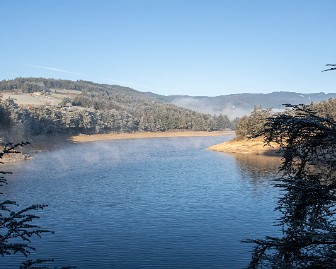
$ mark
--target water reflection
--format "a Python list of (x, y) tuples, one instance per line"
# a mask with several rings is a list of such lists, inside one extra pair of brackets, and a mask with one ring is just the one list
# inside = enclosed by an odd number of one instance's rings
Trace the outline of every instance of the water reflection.
[[(39, 221), (40, 226), (53, 229), (56, 233), (33, 242), (38, 252), (29, 258), (55, 258), (55, 265), (72, 264), (82, 269), (100, 268), (98, 269), (121, 268), (137, 269), (158, 268), (174, 269), (243, 268), (250, 260), (250, 246), (240, 241), (252, 237), (260, 237), (264, 234), (275, 234), (272, 220), (276, 218), (273, 211), (277, 194), (273, 187), (266, 184), (255, 184), (254, 182), (263, 182), (262, 177), (275, 178), (270, 174), (277, 169), (270, 158), (228, 155), (205, 150), (209, 146), (220, 142), (224, 138), (218, 137), (205, 138), (174, 138), (119, 141), (106, 141), (77, 145), (39, 154), (30, 162), (17, 168), (6, 190), (6, 198), (20, 201), (21, 205), (40, 203), (49, 205)], [(0, 268), (15, 269), (21, 257), (2, 257)]]
[(252, 179), (255, 184), (256, 184), (262, 180), (270, 180), (274, 179), (274, 175), (278, 172), (279, 167), (281, 163), (281, 158), (279, 157), (268, 156), (248, 154), (236, 154), (235, 157), (237, 162), (238, 168), (243, 176), (243, 178)]

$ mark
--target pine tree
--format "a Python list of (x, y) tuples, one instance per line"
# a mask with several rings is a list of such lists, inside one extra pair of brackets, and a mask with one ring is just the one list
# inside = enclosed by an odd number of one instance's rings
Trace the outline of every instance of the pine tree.
[(275, 142), (279, 144), (283, 152), (283, 163), (280, 171), (282, 175), (276, 182), (276, 186), (283, 191), (283, 195), (278, 202), (277, 210), (281, 213), (281, 217), (276, 224), (280, 226), (282, 231), (282, 237), (276, 237), (268, 236), (263, 239), (254, 239), (245, 241), (256, 245), (254, 249), (249, 268), (283, 268), (335, 268), (336, 260), (336, 180), (335, 176), (336, 168), (336, 123), (333, 119), (320, 116), (308, 106), (300, 105), (287, 105), (293, 109), (269, 119), (265, 125), (264, 134), (266, 143)]

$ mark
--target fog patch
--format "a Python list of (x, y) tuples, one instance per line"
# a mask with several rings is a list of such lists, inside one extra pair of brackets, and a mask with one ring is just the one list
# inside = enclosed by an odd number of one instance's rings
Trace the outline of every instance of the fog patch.
[(273, 108), (271, 109), (273, 113), (282, 113), (287, 109), (283, 108)]
[(184, 97), (180, 98), (177, 98), (172, 100), (172, 103), (176, 105), (177, 106), (188, 109), (203, 113), (212, 115), (216, 114), (216, 110), (213, 107), (206, 104), (206, 101), (202, 101), (198, 99), (196, 99), (192, 97)]
[(235, 119), (236, 118), (241, 118), (242, 116), (250, 114), (253, 110), (253, 108), (244, 108), (236, 106), (232, 104), (227, 104), (218, 112), (215, 114), (217, 115), (221, 114), (229, 116), (228, 117), (231, 121)]
[(238, 117), (239, 118), (250, 113), (253, 109), (253, 107), (244, 107), (238, 106), (232, 103), (213, 104), (208, 98), (201, 99), (197, 99), (192, 97), (183, 97), (179, 98), (172, 99), (172, 103), (180, 107), (193, 110), (199, 112), (212, 115), (221, 115), (219, 114), (227, 115), (230, 120), (232, 120)]
[(109, 161), (114, 162), (119, 162), (121, 159), (121, 149), (116, 144), (109, 142), (111, 143), (105, 142), (100, 141), (98, 142), (89, 143), (89, 144), (85, 146), (85, 151), (82, 152), (81, 158), (84, 163), (93, 164)]

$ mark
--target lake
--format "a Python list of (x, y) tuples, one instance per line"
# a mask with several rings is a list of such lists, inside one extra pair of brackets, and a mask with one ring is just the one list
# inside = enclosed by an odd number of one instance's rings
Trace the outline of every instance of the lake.
[[(277, 213), (273, 210), (276, 204), (278, 192), (272, 185), (272, 181), (276, 176), (278, 161), (271, 158), (233, 155), (209, 151), (205, 149), (232, 137), (185, 137), (183, 138), (164, 138), (103, 141), (70, 145), (64, 148), (37, 154), (33, 160), (9, 166), (15, 174), (7, 176), (9, 184), (3, 187), (4, 197), (18, 201), (21, 206), (27, 206), (34, 203), (50, 205), (38, 214), (42, 217), (38, 223), (44, 227), (54, 230), (55, 234), (45, 235), (42, 239), (34, 238), (33, 245), (38, 251), (29, 258), (55, 258), (54, 265), (74, 265), (82, 269), (97, 268), (184, 268), (243, 268), (249, 263), (251, 246), (240, 241), (249, 238), (261, 238), (266, 235), (275, 235), (277, 230), (273, 225)], [(1, 258), (0, 268), (17, 268), (23, 257), (18, 255)]]

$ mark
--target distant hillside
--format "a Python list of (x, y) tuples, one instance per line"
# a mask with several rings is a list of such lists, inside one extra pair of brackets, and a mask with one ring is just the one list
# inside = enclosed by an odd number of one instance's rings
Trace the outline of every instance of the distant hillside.
[(284, 109), (283, 108), (282, 104), (290, 103), (293, 104), (309, 104), (312, 102), (317, 102), (329, 99), (330, 98), (336, 98), (336, 93), (332, 93), (326, 94), (322, 92), (320, 93), (304, 94), (292, 92), (274, 92), (266, 94), (254, 94), (248, 93), (224, 95), (214, 97), (177, 95), (171, 96), (163, 96), (155, 95), (155, 97), (164, 102), (174, 104), (180, 107), (191, 109), (199, 112), (211, 114), (227, 114), (231, 119), (248, 114), (252, 111), (255, 105), (265, 108), (270, 108), (276, 111)]
[(12, 80), (5, 80), (0, 82), (0, 92), (2, 99), (0, 106), (0, 127), (2, 131), (16, 127), (16, 134), (20, 129), (26, 135), (57, 134), (70, 134), (85, 133), (90, 134), (112, 132), (161, 132), (173, 130), (214, 131), (232, 127), (227, 117), (222, 115), (216, 116), (201, 113), (188, 109), (178, 107), (173, 104), (163, 102), (157, 97), (125, 87), (114, 85), (99, 84), (86, 81), (76, 81), (35, 78), (19, 78)]
[(266, 94), (252, 94), (248, 93), (224, 95), (215, 97), (176, 95), (170, 96), (159, 95), (151, 92), (142, 92), (126, 87), (115, 85), (100, 84), (87, 81), (77, 81), (37, 78), (17, 78), (17, 79), (0, 81), (0, 93), (4, 100), (11, 96), (19, 106), (8, 103), (3, 105), (8, 111), (0, 111), (0, 122), (15, 123), (25, 124), (25, 128), (34, 134), (45, 133), (69, 132), (76, 133), (135, 132), (144, 132), (178, 130), (205, 130), (209, 131), (229, 128), (234, 129), (238, 117), (248, 114), (253, 110), (254, 106), (260, 106), (273, 109), (275, 111), (283, 110), (282, 104), (288, 103), (295, 104), (308, 104), (325, 100), (336, 97), (336, 93), (327, 94), (323, 93), (303, 94), (291, 92), (274, 92)]

